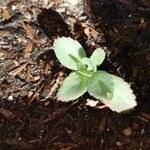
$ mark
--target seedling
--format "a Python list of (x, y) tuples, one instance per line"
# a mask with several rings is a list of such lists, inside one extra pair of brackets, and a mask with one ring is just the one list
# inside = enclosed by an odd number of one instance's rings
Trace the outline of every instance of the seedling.
[(70, 69), (74, 71), (64, 80), (59, 89), (57, 95), (57, 97), (59, 100), (67, 102), (68, 101), (74, 100), (81, 96), (86, 92), (87, 92), (92, 96), (99, 100), (107, 106), (114, 111), (119, 112), (130, 109), (136, 106), (135, 96), (130, 88), (130, 85), (121, 78), (117, 76), (113, 75), (101, 70), (98, 71), (97, 68), (100, 64), (101, 65), (105, 58), (105, 53), (101, 48), (97, 48), (93, 53), (90, 58), (87, 57), (85, 52), (83, 48), (78, 41), (75, 40), (69, 37), (68, 38), (64, 37), (60, 38), (59, 38), (54, 41), (54, 50), (56, 57), (57, 57), (61, 64)]

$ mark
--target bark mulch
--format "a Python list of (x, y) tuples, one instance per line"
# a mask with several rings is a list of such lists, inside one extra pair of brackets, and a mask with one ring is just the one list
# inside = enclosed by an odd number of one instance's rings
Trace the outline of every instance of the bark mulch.
[[(26, 1), (22, 0), (14, 0), (10, 1), (2, 0), (0, 3), (0, 150), (28, 150), (37, 149), (60, 150), (114, 150), (121, 149), (128, 150), (146, 150), (150, 149), (150, 90), (150, 31), (150, 4), (149, 0), (139, 0), (135, 1), (125, 0), (91, 0), (84, 1), (80, 0), (78, 7), (74, 7), (66, 2), (53, 0), (52, 1), (44, 0), (30, 0)], [(101, 108), (102, 103), (96, 109), (86, 105), (86, 99), (96, 100), (86, 93), (81, 97), (73, 102), (63, 103), (57, 99), (56, 94), (60, 84), (71, 71), (60, 65), (52, 49), (54, 39), (62, 36), (69, 36), (79, 41), (83, 46), (89, 56), (95, 48), (100, 47), (105, 48), (106, 58), (100, 69), (104, 70), (117, 75), (129, 82), (137, 98), (136, 100), (138, 104), (134, 110), (127, 111), (120, 114), (113, 112), (108, 108)]]

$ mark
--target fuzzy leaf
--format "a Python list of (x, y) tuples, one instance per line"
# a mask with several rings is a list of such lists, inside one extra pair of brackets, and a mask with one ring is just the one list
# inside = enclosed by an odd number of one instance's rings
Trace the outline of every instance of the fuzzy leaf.
[(104, 71), (98, 71), (94, 73), (93, 74), (90, 79), (88, 86), (88, 90), (89, 94), (98, 99), (102, 99), (104, 98), (108, 100), (111, 100), (113, 96), (113, 83), (112, 76), (106, 72)]
[(118, 112), (118, 113), (123, 111), (128, 110), (133, 108), (137, 105), (135, 99), (136, 98), (133, 92), (130, 88), (130, 85), (121, 78), (103, 71), (99, 71), (95, 73), (92, 76), (88, 86), (88, 92), (93, 96), (101, 101), (112, 110)]
[(61, 85), (57, 94), (58, 99), (62, 100), (63, 101), (68, 101), (76, 99), (81, 96), (87, 91), (88, 77), (85, 76), (77, 72), (74, 72), (72, 73), (65, 79)]
[(105, 51), (104, 53), (103, 49), (99, 48), (97, 48), (93, 53), (91, 56), (91, 58), (90, 58), (92, 62), (95, 66), (98, 66), (104, 61), (105, 57)]
[(121, 78), (114, 75), (111, 75), (113, 79), (114, 89), (113, 96), (112, 100), (103, 99), (103, 103), (110, 108), (110, 109), (119, 113), (120, 112), (134, 108), (137, 104), (135, 100), (136, 99), (135, 95), (134, 95), (132, 90), (130, 89), (130, 85)]
[(56, 56), (60, 62), (62, 64), (66, 67), (73, 70), (77, 70), (78, 69), (77, 64), (78, 66), (78, 61), (80, 62), (83, 57), (86, 57), (86, 54), (83, 48), (79, 42), (69, 37), (68, 38), (66, 37), (61, 37), (63, 38), (59, 38), (54, 41), (54, 51), (56, 55)]
[(96, 67), (90, 59), (86, 57), (84, 57), (83, 59), (82, 57), (81, 63), (84, 63), (82, 64), (87, 65), (87, 69), (90, 70), (94, 71), (95, 72), (97, 68)]

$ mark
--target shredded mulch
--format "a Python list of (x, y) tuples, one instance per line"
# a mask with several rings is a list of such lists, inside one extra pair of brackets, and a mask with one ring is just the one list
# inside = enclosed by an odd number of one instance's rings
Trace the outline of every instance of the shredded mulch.
[[(91, 0), (84, 1), (80, 0), (76, 7), (65, 1), (31, 0), (26, 1), (22, 0), (16, 0), (8, 1), (2, 0), (0, 3), (0, 150), (35, 150), (39, 149), (56, 150), (114, 150), (118, 149), (131, 150), (150, 150), (150, 96), (149, 92), (150, 78), (150, 4), (149, 0), (139, 0), (135, 1), (123, 0)], [(103, 108), (101, 102), (96, 109), (86, 105), (86, 99), (96, 100), (86, 93), (81, 97), (73, 102), (65, 103), (58, 100), (56, 96), (57, 91), (61, 83), (70, 71), (60, 64), (55, 56), (52, 48), (54, 39), (63, 36), (71, 37), (79, 41), (83, 46), (89, 57), (95, 48), (100, 47), (104, 48), (107, 56), (104, 62), (99, 68), (121, 77), (131, 84), (131, 86), (137, 98), (136, 100), (138, 104), (136, 108), (132, 110), (124, 112), (120, 114), (113, 112), (108, 108)]]

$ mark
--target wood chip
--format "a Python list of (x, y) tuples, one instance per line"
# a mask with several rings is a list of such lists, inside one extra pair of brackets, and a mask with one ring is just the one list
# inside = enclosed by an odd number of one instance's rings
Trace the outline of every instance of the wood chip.
[(20, 65), (21, 66), (16, 67), (12, 70), (9, 72), (9, 76), (10, 75), (14, 76), (18, 74), (25, 68), (26, 68), (26, 67), (28, 63), (29, 62), (26, 62)]
[[(99, 32), (98, 32), (93, 28), (89, 26), (89, 25), (85, 23), (81, 23), (82, 25), (82, 27), (87, 28), (88, 28), (89, 32), (88, 34), (90, 33), (94, 38), (97, 38), (99, 34)], [(86, 35), (86, 32), (85, 33)], [(87, 36), (88, 36), (89, 35), (87, 35)]]
[(34, 92), (30, 91), (28, 93), (28, 98), (30, 98), (33, 93)]
[(23, 27), (26, 31), (31, 40), (35, 38), (36, 34), (35, 34), (34, 30), (30, 24), (29, 26), (29, 23), (22, 22)]
[(28, 42), (24, 50), (24, 58), (30, 59), (29, 58), (33, 47), (33, 43), (31, 42), (32, 41)]
[(3, 19), (7, 19), (6, 20), (10, 19), (11, 16), (10, 15), (8, 9), (4, 9), (2, 12), (2, 14), (1, 14)]
[(3, 108), (0, 108), (0, 114), (7, 118), (14, 118), (16, 115), (11, 112), (10, 111)]
[(132, 129), (129, 127), (125, 129), (121, 132), (126, 136), (130, 136), (132, 133)]
[(44, 106), (48, 106), (50, 103), (50, 101), (46, 101), (44, 104)]
[(141, 113), (141, 116), (146, 119), (150, 120), (150, 113)]
[(26, 81), (30, 81), (31, 69), (30, 65), (28, 63), (27, 68), (27, 72), (26, 70), (27, 74), (26, 77)]
[(9, 31), (5, 31), (1, 30), (0, 32), (0, 36), (1, 38), (6, 37), (7, 37), (11, 34), (10, 33)]
[(47, 6), (49, 2), (49, 0), (43, 0), (44, 5)]
[(40, 76), (34, 76), (36, 77), (31, 76), (33, 81), (36, 81), (40, 79)]
[(89, 27), (87, 27), (84, 29), (84, 32), (89, 38), (90, 34)]
[(11, 57), (12, 55), (13, 54), (9, 51), (5, 50), (1, 49), (3, 50), (0, 50), (0, 58), (4, 56), (7, 57)]
[(64, 78), (64, 73), (63, 72), (59, 72), (58, 75), (57, 79), (55, 80), (53, 81), (55, 82), (52, 82), (50, 91), (49, 92), (47, 96), (46, 97), (47, 100), (51, 95), (53, 95), (60, 84), (63, 80)]
[(68, 17), (68, 21), (75, 23), (77, 22), (77, 19), (73, 17)]
[(145, 130), (146, 129), (142, 128), (140, 133), (142, 136), (145, 132)]
[(19, 66), (19, 62), (15, 60), (13, 60), (13, 63), (16, 65), (14, 66)]
[(47, 76), (48, 72), (48, 71), (50, 67), (50, 63), (48, 62), (46, 62), (44, 68), (44, 72)]
[(96, 38), (97, 38), (99, 34), (96, 30), (91, 27), (88, 28), (90, 28), (90, 32), (93, 37)]
[(37, 91), (33, 92), (33, 94), (29, 97), (28, 102), (29, 107), (31, 104), (37, 96)]
[(44, 123), (49, 122), (55, 119), (58, 119), (65, 114), (65, 112), (69, 109), (67, 108), (60, 108), (48, 116), (49, 117), (42, 121), (42, 123)]

